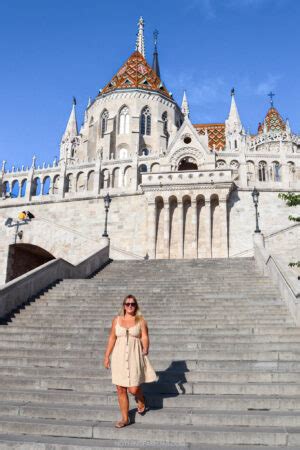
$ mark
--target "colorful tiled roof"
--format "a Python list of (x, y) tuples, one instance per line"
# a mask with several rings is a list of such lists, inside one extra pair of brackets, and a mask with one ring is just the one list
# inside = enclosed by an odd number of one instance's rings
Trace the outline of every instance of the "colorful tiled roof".
[(100, 93), (103, 94), (111, 92), (118, 89), (136, 89), (136, 88), (155, 91), (159, 92), (168, 97), (171, 98), (170, 94), (163, 84), (161, 80), (148, 64), (143, 55), (139, 51), (135, 51), (122, 66), (117, 73)]
[(273, 131), (273, 132), (284, 131), (286, 130), (286, 126), (284, 121), (275, 107), (270, 107), (267, 113), (263, 123), (259, 123), (258, 128), (258, 134), (263, 133), (264, 125), (265, 122), (267, 129), (268, 132)]
[(225, 124), (223, 123), (215, 123), (211, 124), (194, 124), (194, 126), (199, 134), (202, 135), (208, 134), (208, 145), (210, 149), (223, 150), (225, 147)]

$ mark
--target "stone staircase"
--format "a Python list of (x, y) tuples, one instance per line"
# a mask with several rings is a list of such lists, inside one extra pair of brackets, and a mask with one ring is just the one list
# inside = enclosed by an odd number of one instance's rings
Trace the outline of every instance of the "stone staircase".
[[(58, 450), (139, 448), (160, 449), (166, 448), (218, 450), (257, 450), (262, 448), (300, 450), (300, 329), (295, 327), (286, 308), (268, 279), (256, 272), (252, 258), (223, 260), (147, 261), (123, 261), (113, 262), (93, 278), (86, 280), (64, 280), (22, 309), (5, 324), (0, 326), (0, 449), (37, 450)], [(120, 430), (114, 429), (114, 422), (120, 418), (115, 390), (110, 378), (110, 372), (103, 368), (102, 361), (112, 318), (119, 310), (123, 297), (129, 293), (136, 295), (149, 325), (151, 345), (149, 357), (158, 374), (158, 382), (146, 385), (144, 389), (150, 410), (143, 418), (136, 414), (135, 403), (131, 401), (132, 425)]]

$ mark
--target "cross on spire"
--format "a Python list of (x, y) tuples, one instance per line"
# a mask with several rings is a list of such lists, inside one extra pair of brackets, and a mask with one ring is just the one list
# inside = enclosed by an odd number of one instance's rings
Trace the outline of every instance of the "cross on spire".
[(155, 50), (157, 47), (157, 45), (159, 32), (158, 30), (154, 30), (153, 34), (154, 44)]
[(273, 99), (274, 95), (275, 97), (275, 92), (274, 94), (271, 90), (270, 93), (268, 95), (270, 98), (270, 104), (272, 108), (274, 104)]

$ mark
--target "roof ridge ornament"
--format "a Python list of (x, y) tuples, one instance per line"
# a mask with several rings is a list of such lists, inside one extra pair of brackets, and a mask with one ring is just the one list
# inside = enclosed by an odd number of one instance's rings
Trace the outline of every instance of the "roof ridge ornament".
[(144, 33), (144, 20), (142, 16), (141, 16), (138, 23), (138, 30), (136, 44), (136, 51), (140, 52), (143, 56), (145, 59), (145, 52)]

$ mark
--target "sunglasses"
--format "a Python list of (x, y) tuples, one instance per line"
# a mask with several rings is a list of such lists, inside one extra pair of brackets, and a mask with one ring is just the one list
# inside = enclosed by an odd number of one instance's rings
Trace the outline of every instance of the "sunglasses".
[(136, 307), (136, 303), (125, 303), (125, 306), (130, 307)]

